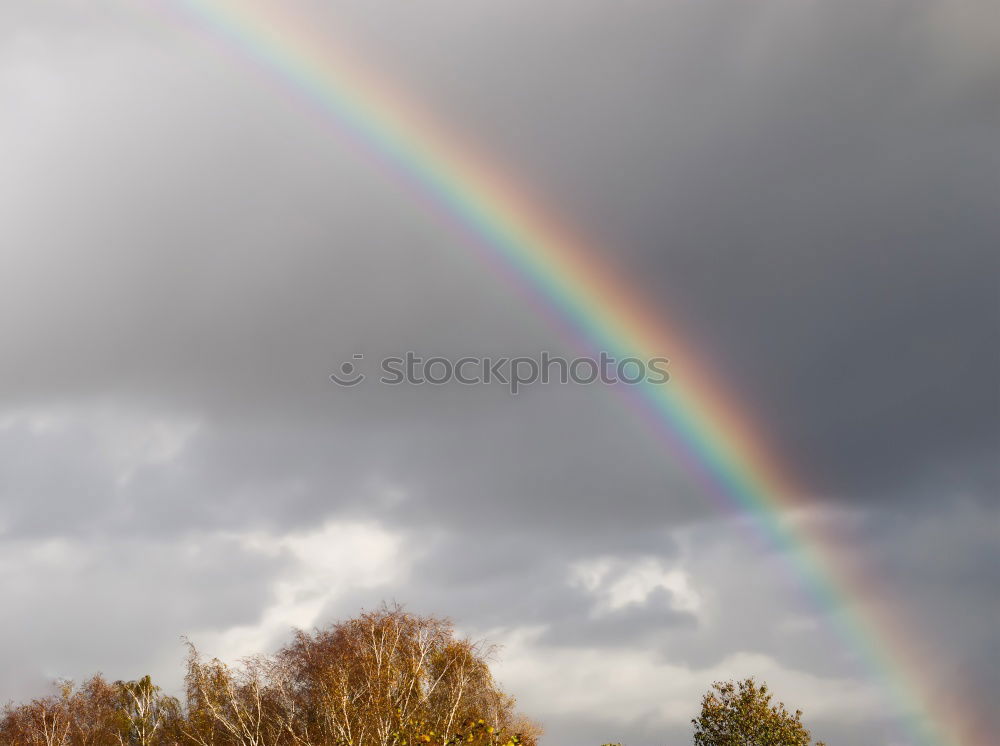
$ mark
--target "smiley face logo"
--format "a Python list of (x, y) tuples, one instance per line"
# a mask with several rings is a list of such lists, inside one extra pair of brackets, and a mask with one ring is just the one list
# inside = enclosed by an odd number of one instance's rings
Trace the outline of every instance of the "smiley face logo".
[[(365, 379), (365, 375), (357, 371), (357, 367), (354, 363), (347, 361), (340, 366), (339, 373), (331, 373), (329, 377), (336, 384), (343, 387), (351, 387), (361, 382)], [(354, 354), (352, 359), (360, 361), (364, 358), (363, 354)]]

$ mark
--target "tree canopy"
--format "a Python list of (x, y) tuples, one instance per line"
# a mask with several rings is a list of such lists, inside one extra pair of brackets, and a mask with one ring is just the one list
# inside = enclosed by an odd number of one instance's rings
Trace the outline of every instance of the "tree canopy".
[[(182, 698), (169, 697), (147, 676), (135, 680), (110, 682), (98, 674), (78, 685), (67, 681), (60, 682), (55, 693), (20, 704), (9, 704), (0, 711), (0, 746), (536, 746), (542, 729), (517, 712), (514, 698), (503, 691), (489, 671), (492, 650), (482, 643), (457, 636), (449, 620), (411, 614), (398, 607), (386, 607), (312, 632), (296, 631), (289, 643), (272, 655), (250, 657), (233, 664), (205, 657), (189, 642)], [(767, 685), (751, 679), (716, 683), (702, 698), (700, 715), (693, 720), (695, 746), (812, 746), (811, 735), (801, 721), (801, 711), (790, 713), (782, 702), (774, 703)]]
[[(758, 684), (752, 677), (738, 682), (716, 682), (702, 699), (700, 716), (692, 720), (695, 746), (811, 746), (811, 735), (801, 721), (802, 711), (789, 712), (783, 703), (772, 704), (772, 696), (766, 684)], [(815, 746), (824, 746), (821, 742)]]
[(457, 636), (448, 620), (409, 614), (397, 607), (380, 609), (311, 633), (297, 632), (291, 642), (272, 656), (252, 657), (232, 666), (215, 658), (207, 660), (190, 644), (186, 670), (184, 703), (163, 694), (148, 677), (133, 681), (108, 683), (98, 674), (79, 687), (64, 681), (56, 694), (4, 709), (0, 724), (0, 743), (30, 746), (361, 746), (419, 746), (423, 744), (486, 746), (534, 746), (540, 729), (516, 712), (514, 699), (502, 691), (489, 672), (489, 648)]

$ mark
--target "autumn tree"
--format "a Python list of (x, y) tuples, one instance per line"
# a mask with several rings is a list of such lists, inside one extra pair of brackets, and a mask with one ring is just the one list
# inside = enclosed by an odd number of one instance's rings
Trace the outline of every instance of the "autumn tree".
[(311, 737), (316, 743), (358, 746), (409, 746), (422, 743), (453, 744), (459, 741), (484, 746), (534, 741), (538, 734), (537, 727), (516, 715), (513, 698), (502, 692), (487, 667), (491, 650), (479, 643), (457, 637), (450, 622), (439, 618), (412, 615), (397, 607), (387, 607), (312, 633), (298, 632), (292, 642), (278, 653), (277, 659), (285, 681), (295, 683), (282, 693), (282, 717), (303, 744)]
[[(790, 714), (783, 703), (772, 704), (772, 697), (766, 684), (758, 684), (752, 677), (738, 682), (716, 682), (703, 697), (700, 716), (692, 720), (695, 746), (810, 746), (812, 742), (810, 733), (801, 722), (801, 710)], [(820, 741), (816, 746), (824, 746)]]
[(0, 721), (0, 742), (7, 744), (24, 744), (24, 746), (70, 746), (71, 731), (73, 723), (71, 715), (71, 702), (73, 694), (73, 683), (60, 681), (58, 694), (35, 699), (28, 703), (17, 706), (8, 705), (4, 709), (3, 717)]
[(147, 676), (135, 681), (109, 683), (101, 675), (95, 675), (79, 686), (69, 681), (58, 682), (56, 694), (34, 700), (23, 705), (6, 707), (0, 720), (0, 744), (35, 746), (158, 746), (162, 743), (169, 743), (158, 738), (167, 723), (176, 721), (180, 716), (179, 702), (163, 695)]
[(540, 729), (516, 713), (513, 699), (499, 688), (488, 669), (490, 649), (479, 643), (457, 637), (448, 620), (409, 614), (399, 607), (387, 607), (310, 633), (300, 632), (273, 657), (254, 657), (232, 667), (216, 659), (204, 660), (192, 646), (187, 666), (187, 712), (181, 728), (188, 743), (204, 746), (415, 746), (426, 744), (482, 746), (533, 746)]
[(117, 681), (113, 686), (114, 696), (113, 721), (112, 725), (115, 736), (120, 746), (155, 746), (164, 740), (159, 737), (169, 730), (175, 730), (180, 717), (180, 706), (176, 699), (163, 695), (160, 689), (152, 683), (151, 677), (147, 675), (135, 681)]
[(188, 705), (188, 716), (183, 726), (183, 733), (191, 743), (203, 746), (222, 744), (237, 746), (276, 746), (283, 742), (282, 730), (270, 715), (270, 696), (265, 663), (262, 659), (247, 659), (242, 666), (231, 667), (216, 659), (202, 661), (195, 648), (191, 645), (186, 678)]
[(514, 699), (502, 691), (489, 670), (491, 647), (458, 636), (448, 620), (409, 614), (399, 607), (386, 607), (311, 633), (299, 632), (276, 655), (251, 657), (232, 664), (202, 657), (192, 644), (187, 661), (184, 703), (164, 695), (149, 677), (110, 683), (98, 674), (77, 687), (71, 682), (60, 683), (56, 694), (4, 708), (0, 715), (0, 746), (425, 746), (534, 746), (541, 729), (516, 712)]

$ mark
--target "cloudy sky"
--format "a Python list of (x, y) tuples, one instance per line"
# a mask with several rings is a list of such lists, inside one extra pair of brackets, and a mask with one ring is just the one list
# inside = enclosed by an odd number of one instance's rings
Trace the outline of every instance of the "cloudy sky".
[[(615, 391), (603, 386), (536, 386), (515, 397), (494, 386), (335, 387), (327, 376), (353, 355), (526, 355), (569, 350), (559, 332), (452, 230), (326, 119), (164, 2), (6, 0), (0, 7), (0, 700), (35, 695), (54, 677), (154, 675), (169, 688), (179, 684), (185, 634), (209, 653), (229, 657), (276, 648), (293, 626), (312, 627), (391, 600), (453, 618), (462, 631), (503, 645), (496, 671), (556, 746), (624, 740), (631, 746), (686, 743), (700, 695), (714, 679), (760, 675), (830, 743), (882, 746), (905, 743), (880, 687), (788, 569), (788, 561), (715, 506)], [(281, 3), (329, 43), (348, 43), (365, 64), (481, 150), (596, 246), (664, 318), (684, 329), (808, 488), (808, 516), (870, 582), (921, 663), (921, 682), (969, 732), (1000, 726), (990, 702), (1000, 684), (998, 449), (1000, 177), (1000, 7), (989, 0), (550, 0), (298, 1)]]

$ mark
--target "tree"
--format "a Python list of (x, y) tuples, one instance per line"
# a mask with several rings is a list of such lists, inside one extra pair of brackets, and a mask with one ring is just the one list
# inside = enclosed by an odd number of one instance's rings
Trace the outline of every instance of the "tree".
[(119, 717), (117, 712), (118, 700), (117, 684), (110, 684), (100, 675), (95, 675), (73, 691), (67, 702), (71, 725), (69, 743), (73, 746), (120, 746), (121, 741), (117, 725)]
[[(716, 682), (704, 696), (699, 717), (692, 720), (694, 727), (694, 742), (696, 746), (809, 746), (812, 742), (810, 733), (801, 722), (801, 710), (790, 714), (783, 703), (771, 704), (771, 695), (766, 684), (758, 684), (752, 677), (738, 682)], [(821, 742), (815, 746), (824, 746)]]
[(188, 710), (186, 722), (181, 726), (188, 743), (204, 746), (223, 744), (227, 746), (278, 746), (285, 743), (295, 743), (294, 735), (284, 727), (285, 723), (278, 717), (274, 685), (270, 676), (273, 666), (267, 659), (258, 657), (246, 659), (241, 667), (231, 667), (216, 659), (205, 662), (201, 660), (195, 648), (190, 646), (186, 679)]
[(414, 746), (421, 743), (454, 744), (461, 742), (475, 746), (501, 746), (505, 744), (534, 744), (540, 729), (515, 714), (514, 699), (500, 690), (487, 667), (492, 650), (476, 642), (457, 638), (449, 620), (408, 614), (399, 607), (387, 607), (309, 634), (300, 631), (276, 657), (278, 672), (278, 715), (300, 742), (361, 746)]
[(514, 700), (499, 688), (488, 669), (489, 647), (456, 636), (448, 620), (408, 614), (399, 607), (386, 607), (311, 633), (298, 631), (291, 642), (272, 657), (253, 657), (233, 667), (216, 659), (204, 660), (191, 645), (186, 674), (187, 708), (181, 727), (182, 743), (209, 746), (456, 746), (533, 746), (541, 730), (514, 711)]
[(57, 682), (58, 694), (40, 698), (19, 706), (10, 705), (4, 708), (0, 722), (0, 745), (5, 746), (157, 746), (171, 742), (159, 737), (165, 723), (172, 723), (180, 718), (179, 702), (163, 695), (147, 676), (136, 681), (108, 683), (101, 675), (95, 675), (78, 687), (69, 681)]
[(179, 718), (179, 703), (173, 698), (161, 694), (160, 689), (152, 683), (151, 677), (147, 675), (136, 681), (117, 681), (114, 685), (115, 695), (114, 726), (116, 738), (121, 746), (154, 746), (165, 724), (171, 724)]
[(0, 722), (0, 742), (7, 744), (24, 744), (24, 746), (70, 746), (73, 722), (72, 713), (73, 683), (66, 681), (58, 683), (59, 694), (37, 699), (16, 707), (9, 705), (4, 708), (3, 718)]
[(205, 659), (190, 645), (185, 679), (186, 703), (162, 694), (149, 677), (110, 683), (98, 674), (79, 687), (68, 681), (59, 682), (57, 694), (0, 709), (0, 746), (535, 746), (541, 729), (515, 711), (514, 699), (501, 690), (489, 671), (490, 647), (457, 636), (449, 620), (409, 614), (398, 607), (386, 607), (311, 633), (297, 632), (290, 643), (273, 656), (255, 656), (231, 665), (216, 659)]

